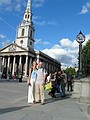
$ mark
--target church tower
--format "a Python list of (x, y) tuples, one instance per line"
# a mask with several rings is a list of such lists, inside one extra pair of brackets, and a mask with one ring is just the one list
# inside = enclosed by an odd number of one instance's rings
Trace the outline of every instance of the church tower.
[(34, 31), (34, 25), (32, 21), (32, 2), (31, 4), (32, 0), (28, 0), (26, 9), (24, 13), (24, 16), (22, 21), (18, 27), (17, 36), (16, 40), (16, 44), (28, 50), (33, 49), (34, 49), (34, 41), (35, 43), (34, 38), (34, 33), (35, 29)]

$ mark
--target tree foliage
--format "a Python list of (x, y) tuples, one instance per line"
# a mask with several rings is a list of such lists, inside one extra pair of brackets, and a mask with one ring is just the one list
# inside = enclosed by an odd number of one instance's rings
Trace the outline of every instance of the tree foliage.
[(82, 60), (83, 74), (85, 74), (86, 76), (90, 76), (90, 40), (88, 40), (88, 41), (84, 47), (82, 49)]
[(69, 67), (67, 67), (65, 71), (67, 72), (65, 73), (71, 73), (72, 75), (76, 75), (76, 71), (75, 68)]

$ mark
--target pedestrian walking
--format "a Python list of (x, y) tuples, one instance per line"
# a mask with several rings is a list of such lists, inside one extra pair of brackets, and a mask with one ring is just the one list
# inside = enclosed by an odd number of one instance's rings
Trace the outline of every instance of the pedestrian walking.
[(62, 91), (64, 81), (62, 75), (61, 77), (62, 71), (58, 71), (57, 77), (56, 81), (57, 79), (57, 89), (60, 94), (61, 97), (65, 97), (64, 96), (63, 89)]
[(35, 99), (35, 83), (37, 76), (37, 67), (36, 69), (37, 65), (36, 61), (33, 61), (32, 67), (30, 68), (29, 72), (28, 81), (27, 79), (28, 89), (28, 103), (30, 104), (34, 103)]
[(47, 72), (46, 71), (42, 66), (43, 66), (43, 62), (41, 61), (39, 61), (38, 64), (37, 77), (35, 85), (35, 99), (37, 104), (41, 99), (41, 105), (44, 105), (44, 85), (46, 77)]
[(72, 86), (73, 78), (71, 73), (70, 71), (67, 75), (67, 91), (73, 91)]
[(52, 98), (56, 98), (55, 91), (56, 93), (57, 87), (57, 82), (56, 77), (57, 73), (55, 72), (56, 73), (52, 74), (51, 78), (52, 84), (52, 88), (50, 92), (48, 93)]
[(64, 70), (63, 70), (61, 74), (61, 78), (63, 79), (62, 86), (62, 90), (64, 94), (65, 97), (65, 91), (66, 91), (65, 87), (66, 89), (67, 79), (67, 75)]

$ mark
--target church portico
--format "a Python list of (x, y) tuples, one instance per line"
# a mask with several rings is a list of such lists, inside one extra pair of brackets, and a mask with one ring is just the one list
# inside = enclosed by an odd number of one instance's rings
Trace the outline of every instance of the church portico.
[(8, 74), (11, 74), (13, 77), (16, 73), (16, 75), (23, 74), (26, 76), (27, 76), (29, 69), (30, 65), (31, 67), (32, 60), (35, 58), (31, 56), (27, 55), (29, 54), (24, 55), (26, 54), (22, 55), (24, 54), (20, 55), (17, 55), (16, 53), (12, 53), (14, 54), (9, 56), (8, 54), (8, 56), (6, 55), (2, 56), (2, 72), (5, 71), (7, 75)]

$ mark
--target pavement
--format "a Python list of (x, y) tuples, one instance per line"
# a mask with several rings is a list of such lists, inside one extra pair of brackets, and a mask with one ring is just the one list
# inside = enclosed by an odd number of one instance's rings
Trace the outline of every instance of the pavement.
[(2, 80), (2, 82), (0, 82), (0, 120), (90, 120), (90, 116), (87, 112), (87, 109), (88, 105), (86, 104), (80, 103), (76, 100), (72, 98), (72, 96), (73, 92), (67, 92), (65, 98), (61, 98), (59, 94), (56, 94), (57, 98), (52, 98), (49, 96), (47, 91), (45, 91), (45, 105), (41, 105), (40, 103), (31, 105), (28, 105), (27, 100), (27, 90), (28, 92), (27, 83), (25, 81), (21, 83), (16, 80)]

